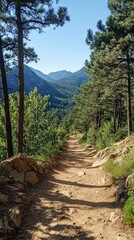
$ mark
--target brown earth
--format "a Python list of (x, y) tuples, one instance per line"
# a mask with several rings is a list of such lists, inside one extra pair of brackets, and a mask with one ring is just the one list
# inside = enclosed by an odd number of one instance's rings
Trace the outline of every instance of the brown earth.
[(124, 224), (122, 211), (119, 205), (117, 204), (115, 196), (116, 187), (112, 185), (110, 177), (103, 171), (102, 167), (92, 168), (92, 165), (95, 160), (94, 157), (88, 157), (87, 151), (86, 151), (77, 144), (76, 138), (70, 138), (68, 141), (68, 146), (67, 150), (63, 152), (61, 159), (58, 162), (57, 166), (49, 176), (43, 181), (32, 188), (32, 191), (29, 191), (29, 196), (32, 200), (31, 205), (24, 218), (23, 223), (15, 239), (18, 240), (24, 239), (25, 240), (69, 240), (67, 239), (84, 240), (88, 239), (91, 240), (98, 240), (102, 239), (107, 240), (130, 240), (134, 239), (134, 232), (132, 227)]

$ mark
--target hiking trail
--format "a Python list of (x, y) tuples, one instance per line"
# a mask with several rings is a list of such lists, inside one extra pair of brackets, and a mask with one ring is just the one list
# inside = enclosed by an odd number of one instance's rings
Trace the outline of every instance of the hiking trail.
[(29, 193), (29, 195), (32, 200), (29, 210), (27, 212), (22, 225), (15, 239), (19, 240), (23, 239), (28, 240), (66, 240), (70, 239), (81, 240), (98, 240), (102, 239), (107, 240), (130, 240), (134, 239), (134, 232), (132, 227), (128, 226), (123, 223), (123, 219), (122, 212), (116, 202), (115, 195), (115, 186), (111, 186), (111, 180), (103, 170), (102, 167), (92, 168), (92, 164), (95, 160), (94, 157), (89, 157), (86, 150), (78, 145), (76, 138), (71, 137), (68, 141), (68, 147), (62, 154), (55, 169), (41, 182), (36, 185)]

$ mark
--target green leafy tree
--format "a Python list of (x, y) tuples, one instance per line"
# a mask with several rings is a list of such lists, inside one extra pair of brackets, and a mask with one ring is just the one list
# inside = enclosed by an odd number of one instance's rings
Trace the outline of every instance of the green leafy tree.
[(55, 12), (53, 6), (52, 8), (53, 3), (54, 2), (50, 0), (32, 1), (5, 1), (3, 0), (3, 8), (4, 10), (4, 6), (7, 10), (7, 16), (2, 17), (6, 24), (8, 24), (8, 29), (11, 33), (12, 32), (14, 28), (14, 31), (16, 35), (18, 46), (18, 65), (19, 71), (18, 75), (19, 79), (19, 103), (18, 136), (18, 152), (23, 152), (23, 133), (24, 111), (24, 38), (26, 38), (27, 39), (29, 34), (31, 30), (37, 30), (40, 32), (42, 32), (44, 28), (48, 27), (48, 26), (52, 25), (56, 27), (61, 26), (63, 26), (65, 22), (69, 20), (69, 16), (67, 14), (67, 9), (64, 7), (60, 7), (57, 12), (58, 13)]
[(48, 106), (48, 96), (45, 96), (43, 97), (39, 94), (37, 89), (35, 87), (34, 91), (29, 94), (29, 96), (25, 96), (25, 107), (24, 134), (24, 147), (25, 153), (27, 153), (33, 155), (36, 153), (34, 152), (39, 153), (38, 150), (38, 148), (40, 152), (40, 150), (43, 146), (45, 141), (46, 135), (46, 130), (48, 126), (46, 115), (46, 111)]

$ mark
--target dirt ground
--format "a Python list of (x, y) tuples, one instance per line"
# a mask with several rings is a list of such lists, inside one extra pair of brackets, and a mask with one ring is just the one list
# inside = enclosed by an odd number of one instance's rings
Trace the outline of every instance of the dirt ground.
[(42, 182), (36, 185), (29, 194), (32, 201), (31, 205), (23, 221), (23, 224), (15, 239), (18, 240), (24, 239), (25, 240), (69, 240), (67, 239), (84, 240), (88, 239), (91, 240), (98, 240), (102, 239), (107, 240), (134, 240), (134, 232), (133, 228), (124, 224), (122, 212), (117, 203), (115, 197), (115, 186), (111, 185), (111, 180), (105, 173), (101, 167), (95, 168), (90, 167), (95, 160), (94, 157), (87, 157), (87, 152), (77, 144), (77, 139), (72, 137), (68, 141), (68, 146), (67, 150), (63, 152), (62, 156), (53, 172)]

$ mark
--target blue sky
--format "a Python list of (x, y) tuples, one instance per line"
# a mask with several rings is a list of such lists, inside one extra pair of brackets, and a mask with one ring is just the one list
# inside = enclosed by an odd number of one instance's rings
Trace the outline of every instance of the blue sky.
[(70, 17), (70, 22), (66, 22), (63, 27), (59, 27), (54, 30), (51, 28), (47, 28), (44, 33), (40, 34), (36, 32), (32, 32), (30, 36), (31, 41), (30, 41), (29, 45), (34, 48), (40, 60), (36, 63), (31, 63), (28, 65), (45, 73), (53, 72), (61, 70), (66, 70), (74, 72), (78, 70), (83, 67), (86, 59), (89, 59), (90, 53), (89, 47), (86, 45), (85, 40), (87, 33), (87, 29), (91, 28), (95, 33), (96, 29), (96, 24), (99, 19), (102, 19), (104, 23), (110, 13), (107, 7), (107, 0), (60, 0), (59, 6), (66, 6), (68, 9), (68, 13)]

